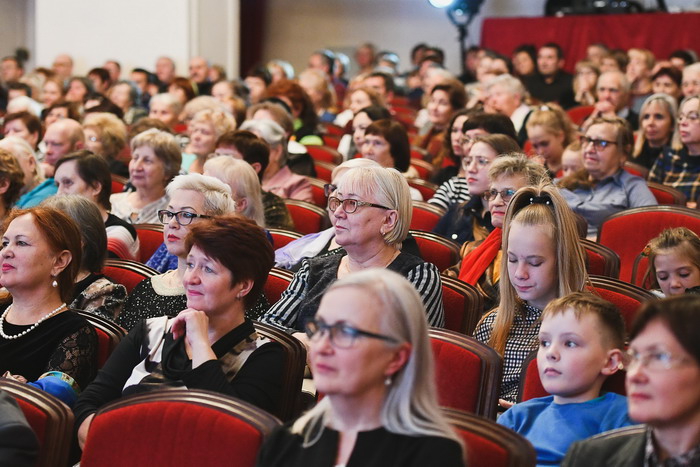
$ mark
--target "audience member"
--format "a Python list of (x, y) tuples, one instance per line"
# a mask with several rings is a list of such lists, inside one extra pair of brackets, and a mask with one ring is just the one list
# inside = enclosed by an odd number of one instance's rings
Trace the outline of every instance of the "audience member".
[(83, 120), (83, 130), (85, 137), (85, 147), (90, 151), (105, 158), (109, 166), (110, 172), (116, 175), (127, 178), (129, 177), (129, 171), (127, 165), (119, 159), (120, 154), (127, 144), (127, 128), (123, 121), (113, 114), (105, 112), (88, 113)]
[(0, 141), (0, 148), (10, 152), (16, 159), (24, 174), (23, 186), (20, 192), (20, 198), (16, 201), (15, 207), (22, 208), (32, 207), (37, 205), (46, 198), (56, 193), (56, 187), (52, 178), (46, 179), (43, 175), (42, 168), (37, 161), (34, 152), (29, 144), (24, 140), (16, 136), (9, 136)]
[(181, 103), (174, 94), (163, 93), (161, 94), (157, 94), (150, 99), (150, 108), (148, 116), (159, 120), (166, 124), (169, 128), (174, 129), (179, 121), (179, 117), (183, 107)]
[(216, 178), (228, 185), (231, 189), (232, 198), (235, 203), (235, 212), (254, 221), (258, 226), (265, 228), (264, 208), (262, 202), (262, 191), (257, 173), (247, 162), (227, 156), (218, 156), (206, 161), (204, 168), (204, 175)]
[(574, 98), (577, 103), (581, 105), (594, 105), (596, 101), (596, 84), (600, 74), (599, 68), (591, 61), (584, 60), (576, 63), (574, 79), (573, 80)]
[(514, 49), (511, 60), (513, 68), (514, 76), (520, 77), (524, 77), (532, 75), (536, 72), (537, 52), (533, 44), (523, 44)]
[(562, 165), (562, 157), (565, 147), (577, 140), (578, 136), (570, 119), (560, 106), (552, 103), (548, 103), (534, 110), (529, 117), (526, 124), (527, 136), (536, 154), (543, 159), (544, 164), (553, 178), (561, 175)]
[(193, 226), (184, 240), (188, 266), (182, 280), (187, 296), (187, 307), (174, 318), (163, 316), (142, 321), (121, 341), (95, 380), (81, 395), (75, 407), (79, 444), (83, 445), (89, 433), (90, 425), (98, 409), (110, 401), (139, 392), (171, 388), (203, 389), (233, 396), (275, 414), (279, 414), (284, 358), (282, 346), (258, 336), (252, 321), (245, 317), (244, 310), (258, 300), (273, 262), (272, 249), (262, 229), (249, 220), (236, 216), (224, 216), (204, 220)]
[(277, 429), (262, 447), (257, 464), (262, 467), (324, 465), (348, 465), (353, 461), (363, 465), (442, 466), (464, 466), (464, 455), (455, 432), (444, 419), (438, 406), (424, 305), (411, 283), (396, 273), (380, 269), (375, 269), (349, 275), (333, 284), (323, 298), (317, 314), (305, 327), (310, 347), (309, 360), (316, 387), (326, 396), (313, 408), (292, 424)]
[(351, 134), (344, 134), (340, 141), (337, 149), (343, 156), (346, 161), (351, 159), (357, 155), (361, 150), (364, 143), (365, 130), (374, 122), (379, 120), (392, 118), (391, 113), (384, 107), (372, 105), (363, 108), (356, 112), (352, 120), (352, 128)]
[(300, 85), (295, 82), (287, 80), (283, 80), (272, 84), (267, 89), (267, 93), (268, 97), (277, 97), (286, 103), (289, 108), (294, 119), (294, 139), (303, 144), (310, 144), (321, 145), (323, 144), (318, 127), (318, 117), (315, 112), (312, 102), (308, 95)]
[(561, 163), (562, 161), (562, 177), (568, 177), (585, 168), (584, 167), (581, 141), (574, 141), (566, 147), (562, 155)]
[(14, 205), (19, 199), (21, 191), (24, 187), (24, 181), (25, 175), (17, 159), (9, 150), (0, 148), (0, 185), (3, 189), (0, 195), (0, 223), (5, 219)]
[(687, 97), (700, 95), (700, 63), (694, 63), (683, 68), (682, 83), (682, 93), (684, 97)]
[(558, 102), (563, 108), (567, 109), (577, 104), (574, 99), (573, 80), (571, 75), (563, 70), (564, 64), (564, 56), (563, 51), (560, 45), (552, 42), (545, 44), (539, 48), (537, 55), (537, 73), (522, 79), (531, 96), (536, 99), (543, 102)]
[(608, 216), (629, 208), (654, 205), (658, 204), (643, 178), (632, 175), (622, 167), (631, 154), (633, 142), (633, 134), (626, 121), (618, 117), (595, 118), (582, 138), (584, 169), (559, 181), (563, 196), (573, 211), (582, 216), (588, 223), (588, 238), (595, 239), (601, 224)]
[[(110, 90), (108, 95), (110, 100), (122, 110), (123, 114), (123, 121), (128, 125), (132, 125), (142, 118), (146, 117), (150, 113), (145, 109), (137, 105), (139, 98), (139, 89), (129, 81), (117, 81)], [(152, 104), (152, 97), (150, 103)]]
[(59, 159), (67, 154), (83, 148), (85, 144), (85, 136), (82, 127), (77, 121), (70, 119), (62, 119), (53, 123), (47, 128), (43, 138), (43, 142), (46, 146), (44, 161), (42, 165), (44, 172), (47, 177), (53, 177), (56, 163)]
[(463, 84), (457, 80), (452, 79), (433, 86), (429, 94), (430, 98), (426, 106), (428, 113), (429, 125), (423, 134), (415, 141), (415, 145), (426, 150), (430, 161), (436, 167), (454, 164), (453, 160), (445, 157), (441, 152), (446, 131), (453, 114), (458, 111), (465, 108), (467, 99)]
[(213, 153), (216, 148), (216, 142), (219, 137), (225, 133), (236, 129), (236, 122), (231, 115), (220, 111), (206, 110), (197, 111), (189, 125), (190, 142), (183, 155), (182, 169), (186, 172), (197, 173), (202, 173), (204, 164), (208, 155)]
[(626, 70), (626, 74), (627, 78), (630, 83), (631, 107), (635, 113), (639, 113), (642, 104), (647, 97), (652, 94), (652, 82), (651, 77), (655, 62), (655, 58), (653, 53), (646, 49), (632, 48), (627, 51), (629, 60)]
[(676, 68), (668, 66), (670, 67), (660, 67), (652, 77), (652, 90), (654, 94), (663, 93), (669, 95), (678, 101), (682, 96), (682, 91), (681, 87), (682, 81), (682, 72)]
[(591, 115), (582, 126), (584, 129), (589, 127), (594, 119), (602, 117), (611, 118), (617, 116), (625, 119), (630, 125), (633, 131), (638, 130), (639, 120), (639, 115), (629, 108), (630, 102), (630, 85), (624, 73), (620, 71), (609, 71), (602, 73), (598, 79), (596, 87), (597, 101), (594, 105), (594, 109)]
[(195, 93), (197, 95), (211, 95), (211, 88), (213, 83), (209, 79), (209, 71), (210, 65), (209, 61), (202, 57), (192, 57), (189, 62), (189, 76), (192, 83), (196, 86)]
[(48, 108), (60, 101), (63, 101), (65, 97), (65, 91), (63, 87), (63, 83), (59, 79), (55, 78), (48, 78), (45, 82), (42, 88), (42, 97), (41, 101), (45, 108), (49, 109)]
[(476, 339), (494, 348), (504, 359), (503, 377), (500, 392), (501, 406), (510, 407), (515, 401), (523, 360), (536, 348), (542, 310), (555, 298), (583, 290), (588, 280), (585, 264), (585, 253), (579, 242), (574, 216), (554, 185), (542, 185), (538, 187), (526, 187), (519, 190), (511, 200), (504, 222), (501, 269), (499, 306), (484, 316), (476, 328), (474, 335)]
[(3, 134), (5, 137), (12, 136), (17, 136), (27, 141), (35, 152), (42, 135), (42, 129), (41, 122), (38, 117), (25, 111), (5, 115), (3, 122)]
[(663, 295), (668, 297), (685, 293), (690, 289), (700, 286), (700, 239), (696, 233), (685, 227), (667, 228), (658, 236), (651, 240), (643, 252), (648, 258), (648, 275), (651, 282), (651, 287), (658, 287)]
[(511, 119), (517, 133), (517, 141), (521, 147), (529, 137), (526, 128), (526, 124), (532, 114), (533, 109), (526, 104), (525, 100), (527, 96), (527, 92), (520, 80), (508, 74), (505, 74), (494, 77), (485, 84), (486, 100), (485, 106), (491, 112), (503, 114)]
[(665, 146), (670, 145), (677, 118), (676, 100), (667, 94), (653, 94), (644, 101), (640, 110), (639, 123), (640, 130), (637, 135), (634, 146), (633, 156), (631, 161), (650, 169), (662, 153)]

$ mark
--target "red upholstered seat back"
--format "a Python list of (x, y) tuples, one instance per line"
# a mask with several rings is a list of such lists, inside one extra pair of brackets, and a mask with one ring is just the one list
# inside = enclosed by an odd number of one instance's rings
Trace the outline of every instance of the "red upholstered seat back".
[(163, 224), (139, 224), (134, 225), (139, 239), (139, 261), (143, 263), (147, 262), (164, 241), (163, 236)]
[(47, 425), (50, 421), (48, 414), (45, 411), (23, 399), (17, 398), (16, 400), (27, 420), (30, 426), (36, 435), (39, 442), (40, 446), (44, 444), (45, 440)]
[(641, 305), (641, 302), (633, 298), (618, 292), (596, 288), (596, 292), (604, 299), (614, 304), (618, 309), (624, 318), (626, 327), (629, 331), (634, 320)]
[(418, 178), (414, 178), (412, 179), (408, 179), (407, 181), (410, 187), (417, 189), (421, 194), (424, 201), (430, 200), (434, 195), (439, 187), (431, 182)]
[(316, 171), (316, 175), (318, 179), (322, 180), (327, 183), (330, 183), (332, 180), (332, 172), (336, 165), (336, 164), (331, 163), (323, 161), (314, 160), (314, 167)]
[(285, 204), (294, 222), (295, 230), (303, 234), (307, 234), (319, 232), (330, 226), (330, 222), (326, 210), (311, 203), (297, 200), (285, 199)]
[(468, 350), (443, 341), (431, 339), (432, 348), (436, 365), (436, 377), (439, 399), (439, 405), (458, 409), (473, 413), (475, 412), (479, 394), (479, 382), (482, 376), (481, 371), (481, 359), (476, 355)]
[(457, 428), (456, 430), (461, 437), (467, 449), (467, 465), (470, 467), (484, 467), (505, 466), (509, 465), (509, 453), (505, 447), (490, 439), (484, 437), (480, 434), (464, 429)]
[(410, 225), (410, 230), (415, 230), (432, 231), (435, 227), (444, 213), (443, 210), (426, 202), (413, 201), (412, 217)]
[(602, 224), (598, 238), (598, 242), (610, 248), (620, 256), (620, 279), (631, 282), (633, 265), (636, 257), (640, 254), (649, 241), (666, 228), (684, 226), (700, 234), (700, 212), (686, 208), (675, 206), (660, 206), (656, 207), (638, 208), (628, 210), (610, 217)]
[(111, 338), (105, 331), (98, 328), (95, 328), (98, 340), (98, 367), (101, 369), (111, 353), (112, 349)]
[(108, 259), (103, 270), (104, 275), (114, 281), (125, 286), (128, 293), (131, 293), (138, 283), (145, 279), (157, 274), (157, 271), (140, 263), (134, 261), (115, 259)]
[(575, 125), (579, 126), (590, 116), (594, 108), (591, 104), (590, 106), (578, 106), (567, 110), (567, 114), (571, 120)]
[(300, 238), (303, 236), (297, 232), (280, 229), (268, 229), (269, 232), (273, 240), (273, 247), (275, 250), (283, 247), (295, 240)]
[(308, 179), (311, 185), (313, 199), (313, 203), (318, 206), (325, 209), (327, 205), (327, 198), (324, 190), (324, 186), (327, 182), (321, 179), (309, 177)]
[(629, 331), (634, 320), (642, 303), (655, 298), (655, 296), (648, 291), (628, 283), (607, 277), (591, 275), (590, 279), (593, 286), (593, 292), (616, 306), (622, 315), (625, 322), (626, 328)]
[(483, 298), (480, 292), (474, 287), (458, 279), (442, 275), (443, 306), (445, 315), (445, 329), (471, 336), (483, 312)]
[(276, 268), (272, 268), (265, 283), (264, 290), (265, 296), (271, 305), (275, 304), (280, 299), (281, 295), (289, 285), (293, 277), (293, 273), (284, 269)]
[(98, 414), (92, 422), (90, 433), (81, 460), (81, 466), (85, 467), (110, 465), (130, 467), (134, 465), (173, 466), (254, 466), (257, 454), (264, 437), (260, 429), (247, 421), (217, 408), (188, 402), (166, 401), (150, 401), (150, 402), (118, 407)]
[(605, 275), (605, 258), (598, 253), (586, 248), (587, 264), (589, 274), (601, 275)]
[(417, 244), (422, 257), (425, 261), (433, 263), (437, 267), (439, 271), (443, 271), (456, 264), (459, 260), (459, 245), (452, 241), (431, 232), (415, 231), (410, 231)]
[(316, 160), (338, 164), (342, 162), (342, 156), (337, 150), (329, 146), (311, 145), (306, 146), (307, 151), (312, 158)]

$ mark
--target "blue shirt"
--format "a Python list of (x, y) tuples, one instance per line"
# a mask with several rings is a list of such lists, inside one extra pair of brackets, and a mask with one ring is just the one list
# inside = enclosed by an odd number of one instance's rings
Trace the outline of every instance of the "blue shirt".
[(498, 423), (517, 432), (529, 440), (536, 450), (538, 466), (559, 465), (571, 444), (602, 432), (634, 424), (628, 417), (626, 397), (613, 393), (606, 393), (595, 399), (581, 403), (559, 404), (553, 402), (553, 396), (532, 399), (515, 405), (498, 418)]
[(617, 173), (598, 182), (592, 188), (576, 188), (575, 190), (561, 189), (561, 193), (573, 211), (585, 218), (588, 224), (588, 238), (595, 237), (603, 221), (611, 215), (630, 208), (645, 206), (654, 206), (658, 204), (655, 197), (649, 189), (645, 180), (620, 169)]
[(56, 194), (58, 189), (53, 178), (49, 178), (30, 191), (21, 196), (14, 207), (21, 208), (30, 208), (39, 205), (43, 200)]

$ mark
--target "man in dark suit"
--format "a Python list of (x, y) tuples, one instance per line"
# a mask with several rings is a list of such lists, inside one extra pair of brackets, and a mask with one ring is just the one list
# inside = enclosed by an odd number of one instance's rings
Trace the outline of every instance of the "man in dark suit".
[(523, 82), (532, 97), (542, 102), (558, 102), (565, 110), (576, 105), (573, 88), (573, 76), (563, 70), (564, 63), (564, 56), (561, 47), (555, 43), (547, 43), (538, 49), (537, 60), (537, 72), (531, 75), (523, 77)]

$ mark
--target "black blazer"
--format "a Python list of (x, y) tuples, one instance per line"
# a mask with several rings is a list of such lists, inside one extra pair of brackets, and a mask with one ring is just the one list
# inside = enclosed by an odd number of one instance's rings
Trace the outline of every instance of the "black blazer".
[(575, 442), (569, 449), (566, 456), (562, 462), (560, 467), (587, 467), (591, 466), (602, 467), (636, 467), (644, 465), (644, 459), (646, 439), (646, 425), (635, 425), (602, 433), (582, 441)]

